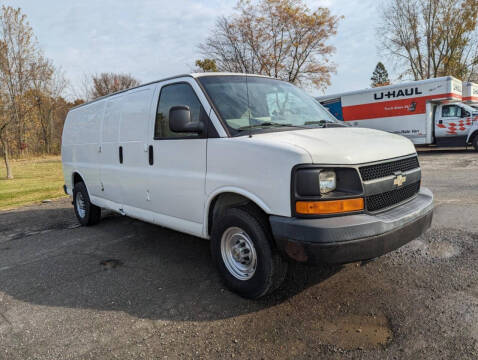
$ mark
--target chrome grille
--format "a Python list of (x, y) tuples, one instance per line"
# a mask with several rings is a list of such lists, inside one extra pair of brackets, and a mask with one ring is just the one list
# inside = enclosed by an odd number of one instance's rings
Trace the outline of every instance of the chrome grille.
[(359, 170), (363, 181), (367, 181), (385, 177), (393, 175), (395, 172), (400, 171), (405, 172), (419, 167), (419, 164), (417, 156), (407, 158), (393, 161), (360, 167)]
[(365, 199), (366, 203), (366, 207), (368, 211), (377, 211), (392, 206), (408, 199), (414, 196), (419, 191), (420, 187), (420, 182), (416, 182), (390, 191), (374, 195), (366, 196)]

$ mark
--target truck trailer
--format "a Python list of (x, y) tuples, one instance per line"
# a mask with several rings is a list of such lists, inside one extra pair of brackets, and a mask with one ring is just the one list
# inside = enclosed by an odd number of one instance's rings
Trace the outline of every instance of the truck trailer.
[(473, 145), (478, 152), (478, 110), (462, 102), (463, 83), (454, 77), (449, 76), (445, 77), (410, 82), (337, 94), (315, 98), (338, 119), (345, 122), (351, 126), (378, 129), (402, 135), (408, 138), (416, 145), (435, 144), (441, 146), (458, 146)]
[(478, 110), (478, 84), (470, 82), (465, 82), (463, 85), (463, 93), (462, 97), (463, 103), (464, 103)]

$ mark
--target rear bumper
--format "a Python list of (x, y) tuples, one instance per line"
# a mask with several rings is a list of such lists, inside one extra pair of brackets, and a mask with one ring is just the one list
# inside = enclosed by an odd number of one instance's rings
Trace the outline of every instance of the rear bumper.
[(377, 214), (362, 214), (316, 219), (305, 219), (271, 216), (270, 221), (273, 234), (276, 244), (283, 254), (295, 261), (313, 263), (345, 263), (375, 258), (398, 248), (419, 236), (430, 227), (433, 213), (433, 196), (430, 190), (423, 187), (414, 199), (393, 209)]

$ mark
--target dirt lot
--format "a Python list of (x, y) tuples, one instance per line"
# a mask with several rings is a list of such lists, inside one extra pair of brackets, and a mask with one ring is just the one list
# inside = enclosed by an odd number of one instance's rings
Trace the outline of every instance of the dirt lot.
[(420, 154), (425, 186), (431, 187), (437, 197), (433, 227), (427, 234), (397, 251), (365, 265), (355, 264), (334, 268), (294, 266), (284, 286), (274, 295), (259, 301), (247, 301), (223, 289), (210, 260), (208, 242), (130, 219), (110, 214), (97, 226), (89, 228), (78, 227), (68, 199), (0, 213), (0, 359), (8, 359), (213, 358), (264, 358), (463, 359), (478, 359), (478, 154), (470, 151), (428, 151)]

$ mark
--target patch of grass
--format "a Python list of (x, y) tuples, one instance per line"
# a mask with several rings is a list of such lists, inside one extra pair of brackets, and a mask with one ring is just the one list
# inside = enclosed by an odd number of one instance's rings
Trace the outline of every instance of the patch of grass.
[(14, 177), (14, 180), (6, 180), (6, 170), (4, 165), (3, 158), (0, 164), (0, 210), (5, 210), (14, 208), (23, 205), (35, 203), (47, 199), (53, 199), (66, 196), (63, 191), (62, 187), (64, 183), (60, 156), (49, 156), (47, 157), (19, 160), (12, 160), (11, 165)]

